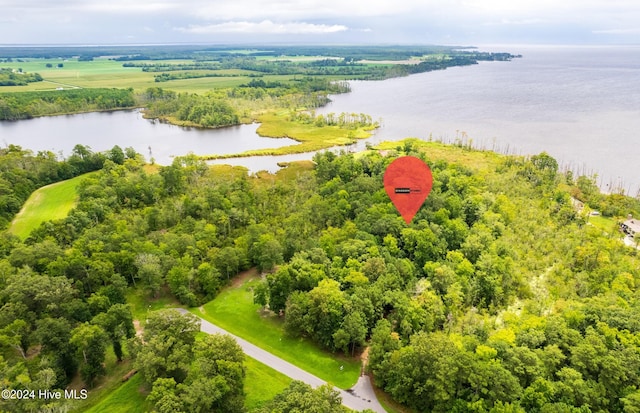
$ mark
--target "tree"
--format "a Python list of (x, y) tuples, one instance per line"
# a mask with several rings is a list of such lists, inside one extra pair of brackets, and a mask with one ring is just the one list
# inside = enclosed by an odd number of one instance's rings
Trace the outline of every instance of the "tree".
[(121, 147), (117, 145), (115, 145), (108, 153), (108, 159), (117, 164), (120, 165), (124, 164), (125, 158), (125, 154)]
[(240, 262), (238, 253), (235, 247), (224, 247), (215, 254), (214, 258), (214, 262), (216, 266), (220, 271), (222, 273), (226, 275), (227, 280), (229, 280), (231, 275), (235, 275), (239, 269)]
[[(376, 378), (383, 378), (385, 375), (386, 364), (383, 364), (393, 352), (401, 347), (401, 343), (399, 339), (399, 335), (393, 331), (390, 322), (383, 318), (378, 321), (375, 327), (372, 331), (371, 340), (371, 345), (369, 351), (369, 366), (372, 370)], [(382, 381), (381, 385), (385, 383)]]
[(311, 386), (299, 381), (295, 380), (290, 383), (289, 387), (279, 394), (263, 408), (259, 409), (257, 413), (269, 413), (273, 412), (288, 413), (295, 413), (299, 412), (312, 413), (345, 413), (348, 411), (345, 407), (341, 405), (342, 401), (338, 392), (329, 385), (324, 385), (312, 390)]
[(72, 327), (68, 320), (61, 318), (44, 318), (36, 321), (36, 330), (34, 335), (42, 346), (41, 353), (48, 355), (53, 359), (53, 365), (59, 385), (65, 385), (73, 377), (77, 370), (77, 365), (74, 346), (70, 343)]
[(254, 289), (254, 295), (253, 300), (254, 304), (258, 304), (264, 308), (270, 302), (268, 301), (269, 289), (268, 285), (265, 281), (261, 281)]
[(160, 263), (160, 257), (156, 255), (147, 253), (141, 253), (136, 256), (135, 263), (138, 270), (138, 277), (146, 281), (147, 281), (147, 287), (154, 297), (158, 296), (163, 279), (162, 270)]
[(262, 234), (260, 237), (256, 247), (257, 251), (257, 261), (256, 263), (260, 271), (271, 271), (275, 266), (283, 261), (283, 250), (281, 244), (271, 234)]
[(195, 412), (199, 411), (204, 412), (214, 411), (234, 413), (244, 411), (244, 393), (243, 388), (245, 373), (243, 365), (244, 354), (241, 348), (232, 337), (228, 335), (215, 334), (208, 335), (195, 344), (193, 366), (184, 385), (179, 386), (184, 390), (184, 399), (189, 411)]
[(463, 385), (461, 379), (467, 375), (463, 370), (468, 363), (469, 356), (461, 350), (444, 334), (439, 332), (427, 334), (421, 332), (412, 336), (410, 345), (393, 352), (389, 357), (376, 367), (376, 379), (380, 378), (384, 389), (392, 395), (394, 399), (419, 411), (442, 412), (450, 412), (457, 397), (457, 389)]
[(244, 411), (244, 397), (243, 386), (245, 373), (243, 365), (244, 353), (234, 339), (227, 335), (215, 334), (206, 336), (194, 344), (190, 368), (185, 380), (181, 383), (177, 382), (173, 377), (156, 379), (147, 400), (152, 403), (158, 412), (174, 412), (178, 411), (199, 412), (219, 412), (240, 413)]
[(80, 372), (84, 381), (89, 387), (93, 387), (96, 378), (100, 375), (104, 374), (105, 370), (102, 364), (105, 358), (106, 352), (106, 345), (107, 335), (100, 326), (84, 323), (72, 330), (70, 343), (75, 346), (81, 355)]
[(329, 279), (324, 279), (312, 290), (308, 294), (308, 313), (304, 318), (303, 330), (316, 341), (327, 348), (335, 348), (333, 335), (340, 327), (343, 320), (346, 298), (344, 292), (340, 290), (340, 285), (337, 281)]
[(173, 378), (158, 378), (153, 384), (150, 392), (146, 400), (152, 404), (158, 413), (169, 413), (186, 412), (183, 401), (176, 393), (177, 384)]
[(108, 309), (106, 313), (100, 313), (93, 318), (92, 323), (101, 326), (112, 342), (114, 353), (118, 361), (121, 361), (123, 356), (122, 347), (122, 340), (132, 338), (135, 334), (135, 330), (130, 309), (128, 305), (120, 304), (115, 304)]
[(26, 359), (26, 355), (30, 342), (30, 334), (29, 325), (24, 320), (16, 319), (14, 321), (0, 330), (0, 345), (6, 346), (19, 352), (23, 359)]
[(334, 347), (341, 349), (346, 353), (350, 352), (352, 357), (356, 347), (364, 344), (367, 332), (367, 328), (365, 319), (362, 313), (358, 311), (348, 313), (343, 321), (341, 326), (333, 335), (334, 343)]
[(197, 317), (188, 313), (182, 314), (176, 310), (171, 309), (153, 312), (149, 315), (143, 335), (144, 345), (140, 346), (134, 365), (141, 373), (147, 383), (154, 383), (157, 378), (173, 378), (178, 383), (183, 382), (187, 375), (192, 358), (193, 347), (196, 335), (200, 330), (200, 323)]

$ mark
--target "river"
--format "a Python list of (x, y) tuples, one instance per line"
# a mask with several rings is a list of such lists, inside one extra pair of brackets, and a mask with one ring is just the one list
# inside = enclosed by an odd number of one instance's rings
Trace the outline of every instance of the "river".
[[(480, 48), (489, 51), (505, 51), (524, 56), (509, 62), (483, 62), (478, 65), (452, 68), (382, 81), (353, 81), (351, 94), (332, 96), (333, 101), (319, 112), (364, 112), (381, 121), (382, 126), (368, 142), (373, 143), (410, 137), (450, 141), (464, 137), (478, 147), (516, 154), (533, 154), (546, 151), (557, 159), (563, 167), (582, 173), (598, 175), (598, 182), (604, 190), (620, 188), (635, 196), (640, 186), (640, 153), (636, 148), (636, 134), (640, 129), (640, 46), (493, 46)], [(51, 150), (68, 155), (76, 142), (88, 145), (94, 150), (106, 150), (117, 144), (124, 148), (130, 146), (161, 164), (169, 164), (174, 155), (242, 152), (248, 149), (277, 147), (291, 144), (292, 140), (260, 138), (255, 134), (256, 124), (214, 130), (188, 129), (143, 119), (138, 110), (41, 118), (15, 122), (0, 122), (0, 142), (20, 145), (33, 150)], [(311, 158), (311, 154), (242, 158), (216, 161), (247, 166), (252, 172), (263, 169), (275, 171), (279, 162)], [(364, 142), (360, 142), (354, 149), (364, 148)]]

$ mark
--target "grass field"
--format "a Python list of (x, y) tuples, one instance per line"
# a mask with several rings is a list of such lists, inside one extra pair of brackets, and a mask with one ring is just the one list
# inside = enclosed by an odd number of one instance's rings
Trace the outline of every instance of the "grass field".
[(617, 222), (614, 218), (599, 216), (588, 216), (588, 223), (601, 230), (607, 234), (611, 234), (618, 238), (622, 238), (623, 234), (619, 230), (619, 226)]
[(151, 406), (145, 401), (146, 394), (141, 390), (143, 386), (142, 375), (136, 374), (129, 380), (112, 391), (97, 404), (87, 410), (81, 410), (90, 413), (143, 413), (151, 410)]
[(82, 175), (74, 178), (56, 183), (40, 188), (32, 193), (23, 206), (21, 210), (14, 218), (8, 230), (22, 239), (27, 238), (33, 229), (37, 228), (42, 222), (53, 220), (62, 219), (66, 217), (71, 209), (75, 206), (77, 199), (76, 189), (80, 182), (88, 175)]
[(280, 373), (266, 365), (250, 357), (245, 357), (246, 376), (245, 377), (244, 388), (246, 395), (245, 406), (249, 412), (260, 407), (272, 399), (286, 388), (292, 380), (288, 377)]
[[(338, 387), (345, 389), (349, 388), (355, 384), (360, 374), (360, 360), (340, 357), (322, 350), (308, 340), (288, 336), (284, 330), (282, 320), (276, 316), (269, 316), (261, 314), (259, 305), (253, 304), (253, 295), (252, 288), (260, 281), (254, 276), (250, 278), (240, 285), (235, 285), (223, 291), (212, 301), (197, 309), (190, 310), (195, 314), (245, 339), (250, 342)], [(342, 365), (344, 370), (339, 370)]]

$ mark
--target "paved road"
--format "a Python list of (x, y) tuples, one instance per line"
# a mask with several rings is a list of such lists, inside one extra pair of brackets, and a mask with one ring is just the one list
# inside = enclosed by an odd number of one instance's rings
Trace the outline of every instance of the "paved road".
[[(263, 363), (293, 379), (302, 381), (315, 388), (328, 383), (319, 378), (268, 352), (258, 347), (239, 337), (234, 335), (200, 317), (201, 323), (201, 331), (210, 334), (214, 334), (218, 333), (230, 335), (235, 339), (247, 355)], [(340, 394), (344, 405), (353, 410), (360, 410), (369, 409), (379, 413), (386, 413), (375, 397), (375, 395), (368, 376), (361, 376), (355, 386), (347, 391), (334, 387)], [(177, 309), (184, 314), (189, 311), (182, 309)]]

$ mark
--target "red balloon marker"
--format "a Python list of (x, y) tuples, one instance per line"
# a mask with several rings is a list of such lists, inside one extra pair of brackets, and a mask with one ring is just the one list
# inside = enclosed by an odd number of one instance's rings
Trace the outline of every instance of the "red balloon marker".
[(383, 180), (385, 189), (388, 195), (399, 212), (407, 224), (409, 224), (426, 199), (432, 189), (433, 179), (431, 171), (427, 164), (418, 158), (411, 156), (405, 156), (396, 159), (386, 169)]

